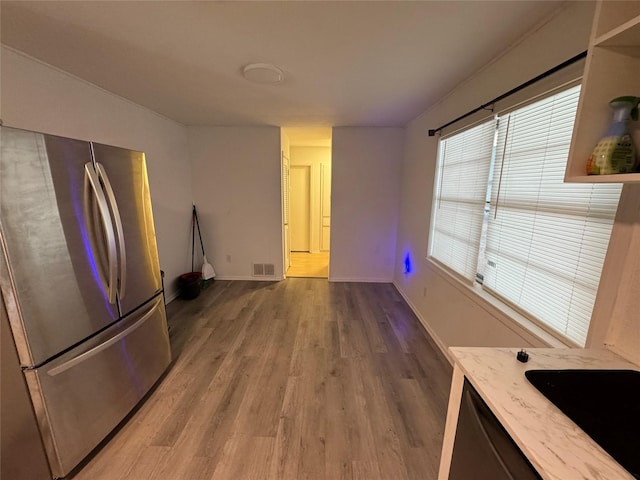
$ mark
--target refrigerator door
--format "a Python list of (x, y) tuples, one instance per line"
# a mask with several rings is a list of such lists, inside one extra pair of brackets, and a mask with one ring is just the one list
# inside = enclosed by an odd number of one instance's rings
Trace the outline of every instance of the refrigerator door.
[(163, 297), (159, 295), (146, 305), (90, 340), (39, 368), (25, 372), (32, 398), (53, 474), (61, 477), (67, 474), (104, 439), (107, 434), (127, 415), (159, 378), (170, 362), (171, 358)]
[[(108, 245), (110, 224), (104, 210), (87, 208), (92, 187), (86, 178), (85, 164), (91, 162), (90, 143), (0, 126), (0, 237), (7, 266), (0, 277), (0, 285), (5, 298), (18, 353), (23, 366), (40, 365), (49, 358), (86, 338), (117, 320), (119, 316), (116, 305), (108, 300), (108, 270), (114, 263), (112, 248)], [(90, 214), (96, 217), (97, 233), (89, 229), (86, 217)], [(95, 238), (96, 249), (92, 248), (91, 237)]]
[(116, 147), (92, 143), (96, 168), (103, 181), (105, 193), (111, 206), (113, 221), (116, 231), (120, 230), (119, 240), (123, 240), (123, 245), (118, 241), (118, 260), (120, 267), (120, 277), (118, 295), (122, 315), (125, 315), (159, 292), (162, 286), (147, 174), (145, 157), (143, 153)]

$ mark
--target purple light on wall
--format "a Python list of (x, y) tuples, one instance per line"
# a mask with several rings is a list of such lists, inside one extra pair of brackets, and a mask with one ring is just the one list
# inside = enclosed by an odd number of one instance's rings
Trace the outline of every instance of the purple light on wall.
[(410, 255), (409, 252), (407, 252), (404, 259), (404, 273), (407, 274), (412, 272), (412, 268)]

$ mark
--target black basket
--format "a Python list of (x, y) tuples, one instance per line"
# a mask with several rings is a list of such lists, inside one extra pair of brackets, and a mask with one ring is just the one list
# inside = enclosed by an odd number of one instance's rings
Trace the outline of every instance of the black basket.
[(191, 272), (180, 275), (178, 282), (180, 290), (180, 295), (182, 299), (188, 300), (193, 299), (199, 296), (201, 290), (202, 276), (201, 272)]

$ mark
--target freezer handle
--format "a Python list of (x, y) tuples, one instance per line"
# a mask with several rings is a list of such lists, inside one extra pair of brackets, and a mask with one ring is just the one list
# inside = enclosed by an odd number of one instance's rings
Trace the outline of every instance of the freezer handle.
[[(91, 162), (85, 163), (85, 180), (87, 180), (91, 187), (95, 196), (102, 221), (106, 238), (107, 248), (108, 275), (105, 283), (108, 299), (111, 304), (114, 304), (116, 300), (116, 292), (115, 288), (117, 280), (116, 249), (116, 242), (113, 227), (110, 218), (109, 209), (98, 176), (95, 171)], [(85, 202), (88, 202), (88, 198), (85, 193)]]
[(79, 355), (48, 371), (48, 375), (55, 376), (96, 355), (108, 348), (133, 332), (144, 324), (155, 312), (161, 304), (162, 296), (161, 298), (156, 299), (149, 311), (124, 330), (102, 343)]
[(104, 168), (100, 163), (96, 162), (97, 171), (105, 190), (113, 216), (117, 238), (117, 242), (119, 257), (119, 271), (118, 294), (120, 299), (124, 298), (126, 285), (126, 252), (122, 222), (116, 199), (107, 174)]

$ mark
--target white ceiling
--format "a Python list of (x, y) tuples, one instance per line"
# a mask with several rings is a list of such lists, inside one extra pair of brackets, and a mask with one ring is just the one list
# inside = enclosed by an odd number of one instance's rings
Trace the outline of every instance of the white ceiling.
[[(71, 1), (1, 1), (1, 42), (186, 125), (273, 125), (287, 127), (376, 126), (402, 126), (554, 14), (563, 1), (232, 1)], [(256, 62), (273, 63), (285, 71), (286, 80), (280, 85), (259, 85), (248, 82), (240, 74), (243, 65)]]

